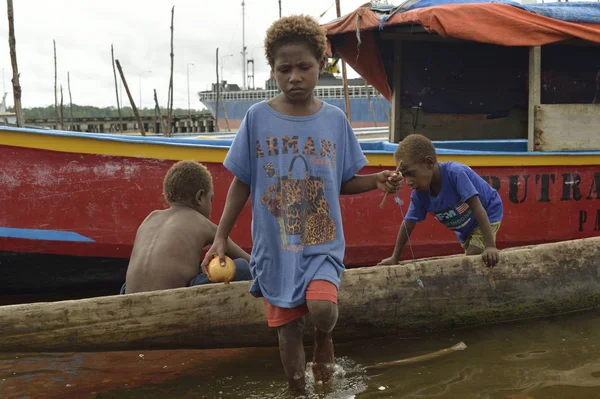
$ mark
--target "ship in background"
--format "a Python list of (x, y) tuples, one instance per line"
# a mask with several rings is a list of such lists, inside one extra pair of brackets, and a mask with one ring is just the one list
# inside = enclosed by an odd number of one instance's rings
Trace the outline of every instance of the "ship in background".
[[(220, 93), (219, 109), (217, 111), (217, 85), (213, 83), (211, 91), (205, 91), (197, 93), (201, 102), (218, 121), (219, 131), (237, 130), (250, 106), (261, 101), (270, 99), (280, 93), (274, 78), (272, 77), (265, 82), (265, 89), (242, 90), (237, 84), (229, 84), (223, 80), (219, 89)], [(376, 89), (369, 85), (361, 78), (348, 79), (348, 91), (350, 106), (350, 120), (354, 128), (379, 127), (384, 127), (388, 125), (391, 105)], [(342, 79), (337, 77), (337, 63), (340, 59), (335, 59), (324, 70), (314, 91), (316, 97), (345, 111), (344, 88)]]

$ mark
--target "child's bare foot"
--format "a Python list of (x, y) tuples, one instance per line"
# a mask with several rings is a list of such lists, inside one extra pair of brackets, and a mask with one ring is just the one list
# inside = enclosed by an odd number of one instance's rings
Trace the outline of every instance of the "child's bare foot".
[(296, 395), (304, 395), (306, 394), (305, 385), (305, 377), (303, 376), (299, 378), (292, 378), (288, 380), (288, 387), (291, 392)]
[(332, 379), (335, 369), (335, 364), (333, 342), (331, 333), (324, 333), (315, 328), (314, 335), (314, 339), (313, 360), (312, 369), (316, 386), (317, 385), (321, 385), (329, 383)]

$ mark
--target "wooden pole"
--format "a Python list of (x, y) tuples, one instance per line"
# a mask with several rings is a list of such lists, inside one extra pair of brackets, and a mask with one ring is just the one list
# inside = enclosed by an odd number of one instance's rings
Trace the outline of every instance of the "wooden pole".
[(529, 48), (529, 86), (528, 109), (528, 146), (527, 144), (528, 151), (535, 151), (535, 109), (541, 102), (541, 50), (540, 46), (535, 46)]
[(451, 347), (427, 354), (399, 360), (380, 363), (374, 365), (366, 366), (365, 369), (370, 370), (378, 369), (387, 368), (395, 366), (400, 366), (412, 364), (419, 362), (427, 361), (439, 358), (456, 352), (465, 350), (468, 347), (461, 341)]
[(141, 135), (146, 136), (143, 124), (139, 113), (126, 81), (124, 74), (118, 59), (115, 62), (115, 63), (119, 71), (119, 73), (132, 107), (132, 109), (137, 120), (140, 128)]
[(58, 129), (58, 127), (60, 118), (58, 106), (58, 102), (57, 79), (57, 64), (56, 47), (55, 40), (53, 40), (54, 54), (54, 87), (55, 107), (55, 111), (56, 125)]
[[(349, 98), (348, 87), (347, 75), (346, 68), (346, 64), (344, 59), (342, 59), (342, 74), (344, 91), (345, 107), (346, 115), (349, 122), (351, 122), (351, 114)], [(340, 0), (336, 0), (336, 6), (337, 18), (341, 17), (341, 11)]]
[(64, 130), (64, 119), (63, 114), (64, 116), (63, 109), (63, 88), (61, 83), (60, 88), (60, 122), (61, 130)]
[(160, 126), (163, 132), (163, 135), (167, 136), (168, 134), (166, 126), (163, 118), (162, 115), (157, 97), (157, 93), (155, 88), (154, 90), (154, 94), (155, 106), (156, 111), (158, 114), (160, 122)]
[(173, 70), (174, 60), (173, 45), (174, 23), (174, 5), (171, 12), (171, 24), (170, 28), (171, 32), (171, 49), (170, 56), (171, 60), (170, 73), (170, 77), (168, 95), (167, 125), (168, 129), (168, 136), (172, 136), (172, 120), (173, 98)]
[(14, 15), (13, 0), (7, 0), (7, 9), (9, 29), (9, 44), (11, 61), (13, 73), (12, 81), (13, 91), (14, 107), (17, 120), (17, 127), (24, 127), (24, 118), (21, 101), (21, 95), (22, 91), (19, 79), (20, 75), (18, 71), (15, 34), (14, 29)]
[(154, 112), (154, 124), (155, 134), (158, 134), (159, 130), (161, 130), (159, 126), (158, 112), (157, 107), (155, 107)]
[(74, 130), (73, 121), (73, 109), (72, 96), (70, 82), (70, 73), (69, 71), (67, 75), (68, 79), (68, 91), (69, 95), (70, 111), (70, 117), (69, 124), (70, 126), (68, 130)]
[(219, 48), (217, 48), (216, 51), (216, 76), (217, 80), (216, 87), (216, 96), (215, 117), (215, 131), (219, 131), (218, 127), (219, 115), (218, 116), (219, 111), (220, 91), (219, 69)]
[(378, 126), (373, 104), (371, 98), (370, 93), (370, 89), (366, 81), (365, 82), (365, 88), (369, 105), (375, 127), (377, 127)]
[(113, 45), (111, 43), (111, 55), (113, 70), (115, 86), (115, 90), (117, 103), (117, 106), (119, 118), (119, 127), (118, 131), (121, 132), (123, 131), (123, 124), (122, 117), (119, 100), (119, 96), (117, 84), (117, 79), (115, 66)]
[(394, 42), (393, 80), (392, 78), (392, 99), (391, 116), (389, 126), (389, 141), (393, 143), (399, 143), (402, 139), (401, 129), (402, 121), (401, 87), (402, 65), (402, 41), (398, 40)]

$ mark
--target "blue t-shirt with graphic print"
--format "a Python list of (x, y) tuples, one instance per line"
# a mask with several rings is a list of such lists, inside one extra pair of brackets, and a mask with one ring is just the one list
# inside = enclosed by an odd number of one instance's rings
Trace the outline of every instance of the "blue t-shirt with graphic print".
[(267, 102), (263, 101), (250, 107), (223, 163), (239, 180), (250, 186), (250, 197), (252, 208), (252, 233), (253, 245), (250, 264), (253, 281), (250, 291), (256, 297), (263, 297), (272, 305), (289, 308), (304, 304), (306, 288), (312, 280), (327, 280), (339, 288), (340, 278), (345, 268), (343, 262), (345, 246), (339, 198), (342, 184), (352, 178), (367, 162), (356, 137), (343, 112), (338, 108), (326, 103), (313, 115), (301, 117), (288, 116), (275, 111)]
[(418, 222), (424, 220), (428, 212), (432, 213), (438, 221), (455, 232), (460, 242), (464, 243), (474, 229), (478, 226), (474, 214), (466, 201), (474, 195), (478, 195), (491, 223), (500, 222), (503, 216), (503, 208), (501, 199), (497, 191), (468, 166), (455, 162), (440, 162), (439, 165), (442, 183), (440, 192), (437, 196), (433, 196), (430, 191), (424, 192), (412, 191), (410, 203), (405, 219), (410, 222)]

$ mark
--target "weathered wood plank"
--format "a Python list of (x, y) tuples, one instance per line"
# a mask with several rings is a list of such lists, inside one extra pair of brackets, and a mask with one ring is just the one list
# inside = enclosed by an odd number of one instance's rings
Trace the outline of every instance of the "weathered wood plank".
[(535, 151), (568, 151), (591, 150), (600, 150), (600, 104), (542, 104), (535, 107)]
[[(340, 314), (335, 333), (336, 342), (378, 336), (416, 334), (562, 313), (600, 306), (600, 237), (582, 239), (501, 251), (501, 264), (492, 270), (485, 267), (479, 256), (466, 257), (461, 255), (434, 259), (425, 259), (394, 266), (376, 266), (349, 270), (344, 274), (339, 298)], [(277, 344), (275, 332), (267, 327), (262, 301), (248, 294), (249, 282), (236, 282), (228, 285), (212, 285), (144, 293), (70, 301), (4, 306), (0, 308), (0, 352), (21, 351), (92, 351), (146, 349), (272, 346)], [(423, 284), (423, 288), (416, 282), (419, 278)]]
[(541, 47), (537, 46), (534, 47), (530, 47), (529, 56), (529, 84), (528, 117), (528, 151), (534, 151), (534, 146), (535, 118), (535, 107), (541, 103)]

